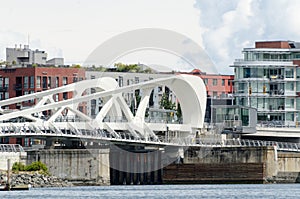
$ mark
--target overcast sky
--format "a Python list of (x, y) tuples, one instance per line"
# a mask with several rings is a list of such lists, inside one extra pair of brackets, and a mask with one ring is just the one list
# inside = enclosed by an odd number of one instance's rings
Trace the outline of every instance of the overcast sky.
[[(57, 57), (64, 57), (66, 63), (83, 63), (89, 54), (99, 45), (113, 36), (132, 30), (140, 28), (162, 28), (172, 30), (185, 35), (199, 44), (207, 53), (218, 69), (219, 73), (232, 74), (232, 69), (227, 67), (233, 63), (234, 59), (242, 57), (241, 51), (243, 47), (253, 47), (256, 40), (291, 40), (300, 41), (300, 1), (296, 0), (186, 0), (179, 1), (169, 0), (81, 0), (74, 1), (70, 0), (47, 0), (43, 1), (37, 0), (10, 0), (1, 2), (0, 22), (0, 59), (5, 60), (5, 47), (12, 47), (16, 44), (27, 44), (29, 35), (30, 48), (34, 49), (38, 48), (48, 52), (48, 58)], [(150, 64), (148, 59), (130, 57), (127, 60)], [(156, 64), (160, 64), (156, 59)]]

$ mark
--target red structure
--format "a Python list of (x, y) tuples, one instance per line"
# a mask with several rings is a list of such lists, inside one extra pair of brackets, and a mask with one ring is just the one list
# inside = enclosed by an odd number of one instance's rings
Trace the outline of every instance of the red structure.
[[(37, 67), (11, 68), (7, 67), (7, 68), (0, 69), (0, 100), (11, 98), (34, 93), (39, 92), (53, 88), (59, 87), (65, 85), (85, 79), (85, 70), (80, 68), (58, 67)], [(34, 105), (37, 102), (33, 101), (27, 101), (20, 104), (15, 104), (8, 107), (2, 107), (3, 109), (7, 108), (12, 109), (19, 109), (25, 107)], [(71, 97), (72, 93), (63, 93), (53, 97), (55, 101), (60, 101)]]
[(189, 74), (193, 75), (198, 76), (203, 79), (204, 82), (206, 86), (207, 91), (207, 95), (208, 97), (219, 98), (227, 98), (233, 93), (234, 81), (233, 83), (234, 77), (234, 75), (229, 75), (211, 74), (207, 74), (203, 72), (202, 73), (199, 69), (195, 69), (191, 72), (185, 74)]
[[(6, 99), (39, 92), (50, 89), (58, 87), (79, 81), (85, 79), (85, 70), (80, 68), (64, 67), (7, 67), (0, 70), (0, 100), (4, 100)], [(10, 105), (6, 107), (0, 107), (3, 109), (20, 109), (35, 105), (37, 100), (28, 100), (30, 101), (25, 101), (20, 104), (16, 104)], [(28, 143), (23, 142), (29, 142), (29, 139), (10, 138), (9, 140), (0, 140), (0, 143), (20, 144), (24, 146), (31, 145)], [(68, 92), (62, 93), (52, 97), (55, 101), (59, 101), (68, 99), (72, 97), (72, 93)], [(85, 107), (86, 106), (82, 105), (78, 108), (82, 110), (79, 111), (85, 112)], [(44, 115), (47, 116), (47, 112), (44, 113)]]

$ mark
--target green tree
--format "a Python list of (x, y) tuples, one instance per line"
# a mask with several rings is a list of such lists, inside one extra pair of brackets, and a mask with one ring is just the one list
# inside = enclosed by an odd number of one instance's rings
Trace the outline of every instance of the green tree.
[(77, 64), (70, 66), (73, 68), (81, 68), (81, 65)]
[(12, 167), (12, 171), (14, 172), (21, 171), (25, 171), (25, 165), (19, 162), (15, 162)]
[(39, 161), (35, 161), (37, 162), (33, 162), (29, 165), (25, 167), (25, 170), (28, 171), (42, 171), (47, 172), (48, 170), (47, 166), (43, 163)]
[(135, 64), (129, 64), (129, 65), (121, 63), (115, 63), (114, 66), (116, 67), (116, 71), (119, 72), (141, 72), (141, 69), (139, 65)]
[(176, 105), (175, 104), (174, 102), (173, 104), (171, 100), (169, 100), (169, 96), (165, 93), (163, 93), (160, 103), (160, 108), (162, 108), (168, 110), (175, 110)]
[(176, 114), (178, 119), (181, 119), (182, 117), (182, 112), (180, 103), (178, 103)]
[(134, 116), (136, 112), (136, 108), (137, 109), (139, 105), (141, 100), (140, 91), (141, 90), (135, 90), (135, 99), (133, 100), (132, 101), (130, 108), (132, 111), (132, 112)]
[(48, 170), (47, 166), (43, 163), (39, 161), (35, 162), (33, 162), (29, 165), (25, 166), (24, 164), (17, 162), (14, 163), (12, 167), (12, 171), (16, 172), (19, 171), (42, 171), (47, 173), (48, 171)]

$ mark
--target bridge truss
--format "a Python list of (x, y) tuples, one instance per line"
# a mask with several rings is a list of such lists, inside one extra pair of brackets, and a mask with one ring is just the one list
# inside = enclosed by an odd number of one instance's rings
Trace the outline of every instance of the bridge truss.
[[(82, 81), (49, 90), (9, 99), (0, 101), (0, 137), (33, 137), (42, 139), (53, 138), (60, 138), (68, 140), (76, 139), (106, 141), (114, 141), (130, 143), (138, 143), (164, 145), (179, 145), (183, 144), (183, 140), (193, 140), (198, 132), (203, 126), (206, 104), (206, 88), (201, 78), (190, 75), (175, 75), (170, 77), (152, 80), (123, 87), (119, 87), (115, 79), (107, 77), (96, 79)], [(182, 120), (180, 123), (175, 121), (170, 123), (163, 121), (152, 120), (145, 117), (148, 106), (151, 93), (153, 89), (158, 86), (166, 86), (173, 92), (180, 103), (182, 111)], [(140, 102), (134, 115), (123, 97), (123, 93), (135, 91), (140, 90), (142, 95)], [(94, 119), (86, 113), (85, 109), (80, 110), (79, 106), (88, 106), (90, 101), (94, 99), (101, 99), (104, 105)], [(7, 110), (2, 108), (12, 104), (18, 104), (30, 100), (36, 100), (36, 105), (25, 109), (15, 110)], [(72, 92), (72, 98), (60, 101), (55, 101), (56, 95), (67, 92)], [(47, 112), (48, 118), (44, 118), (44, 112)], [(89, 92), (92, 88), (95, 92), (93, 93)]]

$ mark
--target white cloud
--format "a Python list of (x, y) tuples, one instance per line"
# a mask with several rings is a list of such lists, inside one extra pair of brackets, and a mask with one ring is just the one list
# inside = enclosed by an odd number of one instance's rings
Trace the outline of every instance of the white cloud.
[[(189, 37), (201, 44), (201, 30), (198, 24), (198, 20), (199, 10), (193, 7), (194, 0), (178, 1), (167, 0), (163, 1), (157, 0), (150, 1), (146, 0), (116, 0), (112, 1), (102, 0), (83, 0), (73, 1), (67, 0), (63, 1), (57, 0), (40, 1), (36, 0), (21, 1), (15, 0), (6, 1), (1, 4), (2, 10), (0, 17), (3, 19), (10, 19), (1, 21), (0, 34), (1, 39), (1, 33), (9, 34), (13, 32), (23, 35), (24, 39), (17, 40), (13, 35), (1, 46), (2, 49), (7, 46), (11, 46), (17, 43), (26, 43), (28, 33), (31, 39), (30, 46), (33, 48), (41, 48), (49, 53), (49, 58), (56, 56), (63, 55), (67, 63), (82, 63), (93, 50), (104, 41), (118, 34), (128, 31), (141, 28), (162, 28), (176, 31)], [(35, 40), (41, 41), (38, 46), (33, 41)], [(0, 59), (4, 57), (2, 52)]]
[(27, 42), (27, 36), (30, 35), (30, 44), (33, 49), (37, 48), (48, 51), (48, 57), (64, 56), (67, 63), (82, 63), (89, 54), (101, 43), (115, 35), (128, 31), (141, 28), (162, 28), (172, 30), (185, 35), (196, 41), (201, 46), (203, 46), (221, 73), (232, 73), (232, 69), (227, 66), (232, 64), (235, 58), (240, 58), (242, 48), (254, 46), (255, 40), (291, 40), (300, 41), (300, 33), (299, 17), (300, 1), (296, 0), (207, 0), (195, 0), (177, 1), (167, 0), (163, 1), (157, 0), (116, 0), (112, 1), (102, 0), (81, 0), (75, 1), (67, 0), (63, 1), (57, 0), (46, 1), (32, 0), (25, 1), (12, 0), (2, 2), (0, 16), (2, 20), (0, 28), (0, 59), (5, 59), (5, 47)]
[(299, 10), (300, 8), (300, 1), (294, 0), (281, 0), (273, 1), (251, 0), (236, 0), (232, 1), (224, 0), (212, 0), (208, 1), (204, 0), (197, 0), (195, 5), (200, 11), (200, 26), (206, 29), (206, 31), (202, 33), (202, 38), (205, 48), (220, 70), (221, 73), (232, 73), (232, 70), (228, 68), (236, 58), (240, 58), (242, 56), (241, 52), (243, 47), (253, 47), (256, 40), (300, 40), (300, 28), (298, 20), (300, 16)]

